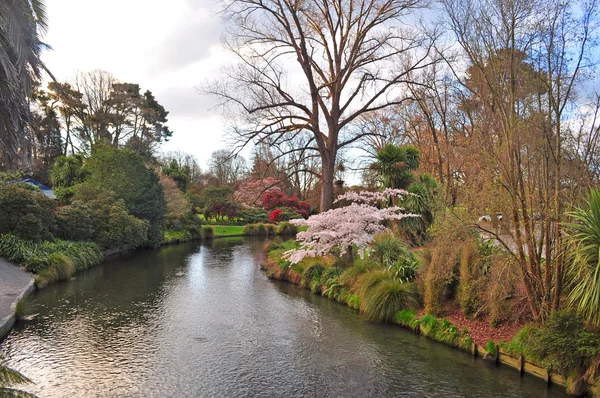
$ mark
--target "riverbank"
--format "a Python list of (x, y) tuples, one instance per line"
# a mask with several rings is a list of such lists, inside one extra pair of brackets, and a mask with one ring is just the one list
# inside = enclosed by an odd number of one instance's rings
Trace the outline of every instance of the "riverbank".
[[(501, 329), (497, 335), (498, 339), (486, 341), (481, 336), (489, 336), (489, 332), (476, 331), (474, 340), (470, 329), (464, 326), (471, 326), (478, 322), (453, 322), (456, 317), (441, 318), (412, 309), (403, 304), (398, 308), (409, 308), (404, 310), (395, 310), (392, 315), (377, 319), (373, 319), (368, 312), (368, 308), (363, 301), (367, 289), (373, 288), (384, 271), (373, 271), (368, 265), (360, 263), (350, 267), (340, 266), (333, 257), (316, 258), (296, 264), (291, 264), (282, 258), (282, 253), (291, 248), (286, 245), (268, 245), (264, 246), (269, 256), (261, 266), (270, 279), (286, 281), (364, 312), (367, 318), (393, 324), (412, 330), (431, 339), (461, 350), (471, 355), (493, 361), (497, 365), (503, 365), (517, 370), (520, 375), (529, 374), (542, 379), (549, 385), (553, 384), (565, 387), (575, 394), (586, 391), (589, 395), (599, 397), (598, 385), (586, 384), (582, 378), (568, 380), (554, 368), (524, 355), (523, 347), (515, 347), (513, 338), (519, 331), (519, 326)], [(385, 307), (392, 299), (395, 303), (407, 303), (401, 299), (401, 289), (385, 286), (390, 292)]]
[(0, 292), (2, 292), (0, 295), (0, 341), (10, 331), (16, 319), (15, 311), (18, 302), (35, 290), (33, 275), (23, 270), (19, 267), (0, 258)]

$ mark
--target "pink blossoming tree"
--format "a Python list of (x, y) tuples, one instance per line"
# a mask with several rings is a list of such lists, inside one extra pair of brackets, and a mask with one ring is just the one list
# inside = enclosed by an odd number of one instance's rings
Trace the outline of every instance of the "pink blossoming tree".
[(330, 210), (310, 217), (306, 220), (302, 219), (291, 220), (290, 222), (298, 226), (308, 226), (307, 231), (297, 233), (297, 240), (302, 244), (299, 249), (291, 250), (284, 253), (284, 257), (292, 263), (297, 263), (306, 257), (324, 256), (330, 254), (333, 249), (338, 249), (341, 257), (348, 252), (349, 263), (353, 263), (354, 253), (354, 246), (356, 246), (358, 254), (362, 258), (370, 252), (370, 245), (376, 233), (388, 231), (383, 222), (387, 220), (399, 220), (406, 217), (418, 217), (418, 215), (401, 213), (404, 209), (396, 206), (378, 209), (377, 204), (388, 203), (391, 197), (400, 197), (409, 194), (403, 190), (389, 188), (382, 192), (350, 192), (338, 197), (335, 202), (346, 201), (352, 202), (349, 205)]

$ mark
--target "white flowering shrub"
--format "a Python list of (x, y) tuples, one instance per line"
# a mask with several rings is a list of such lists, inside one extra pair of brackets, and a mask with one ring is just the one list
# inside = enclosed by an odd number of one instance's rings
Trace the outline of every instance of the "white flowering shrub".
[(296, 264), (306, 257), (324, 256), (330, 254), (333, 249), (339, 249), (340, 257), (352, 250), (356, 245), (358, 254), (362, 258), (371, 251), (370, 244), (374, 240), (374, 235), (380, 232), (388, 231), (383, 222), (387, 220), (400, 219), (407, 217), (418, 217), (418, 215), (403, 213), (403, 208), (395, 207), (376, 208), (377, 203), (388, 203), (392, 196), (400, 197), (409, 194), (403, 190), (389, 188), (381, 192), (349, 192), (338, 197), (335, 202), (350, 201), (349, 205), (333, 209), (310, 217), (306, 220), (302, 219), (291, 220), (290, 222), (298, 226), (307, 226), (308, 230), (298, 233), (296, 239), (301, 244), (300, 248), (285, 252), (283, 257)]

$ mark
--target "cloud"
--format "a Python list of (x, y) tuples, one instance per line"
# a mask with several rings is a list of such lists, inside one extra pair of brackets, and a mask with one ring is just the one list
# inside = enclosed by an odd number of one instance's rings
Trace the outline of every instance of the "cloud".
[(221, 27), (221, 22), (220, 17), (213, 12), (206, 8), (200, 7), (195, 10), (187, 14), (184, 18), (157, 48), (156, 55), (156, 62), (153, 69), (163, 71), (177, 69), (181, 69), (193, 63), (208, 58), (211, 54), (210, 47), (220, 43)]
[(216, 103), (211, 97), (200, 94), (194, 87), (171, 87), (155, 93), (157, 99), (169, 112), (169, 119), (177, 117), (193, 117), (198, 118), (211, 117), (219, 113), (212, 109)]

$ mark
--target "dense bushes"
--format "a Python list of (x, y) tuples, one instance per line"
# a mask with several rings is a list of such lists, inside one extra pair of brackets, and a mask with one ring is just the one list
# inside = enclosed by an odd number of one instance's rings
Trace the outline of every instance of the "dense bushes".
[(269, 222), (269, 214), (266, 210), (258, 208), (252, 208), (250, 209), (243, 210), (239, 212), (239, 217), (243, 223), (248, 224), (264, 223)]
[(575, 394), (582, 393), (585, 383), (600, 387), (600, 334), (589, 332), (585, 330), (582, 319), (571, 311), (553, 312), (543, 326), (528, 325), (518, 332), (510, 343), (504, 346), (509, 350), (523, 355), (528, 359), (537, 362), (548, 369), (562, 374), (567, 379), (567, 392)]
[(54, 201), (41, 193), (12, 184), (0, 186), (0, 234), (14, 234), (22, 238), (38, 242), (44, 240), (53, 240), (55, 229)]
[(100, 190), (113, 192), (118, 199), (122, 199), (126, 209), (132, 216), (147, 222), (145, 244), (152, 246), (158, 246), (163, 241), (163, 224), (166, 211), (166, 203), (162, 187), (159, 182), (159, 178), (155, 171), (146, 167), (144, 161), (140, 155), (131, 150), (125, 149), (120, 150), (109, 147), (96, 147), (84, 166), (89, 174), (86, 179), (85, 184)]
[(24, 266), (28, 271), (39, 274), (44, 282), (48, 282), (69, 279), (73, 273), (81, 271), (99, 263), (104, 259), (103, 252), (92, 242), (71, 242), (59, 240), (52, 242), (37, 243), (21, 239), (15, 235), (7, 234), (0, 237), (0, 256), (11, 262)]
[(190, 241), (193, 238), (191, 232), (186, 230), (180, 230), (176, 231), (170, 230), (166, 230), (164, 233), (164, 243), (173, 243)]
[(57, 236), (63, 239), (74, 241), (89, 241), (94, 240), (95, 235), (95, 231), (97, 227), (93, 210), (87, 204), (77, 201), (67, 206), (60, 207), (56, 210), (57, 230)]
[(69, 231), (83, 228), (82, 224), (89, 219), (93, 231), (90, 238), (104, 249), (130, 249), (142, 246), (147, 243), (147, 237), (148, 223), (129, 214), (123, 200), (119, 199), (114, 192), (96, 187), (90, 184), (85, 183), (78, 186), (72, 204), (61, 209), (59, 219), (60, 231), (66, 234), (60, 238), (68, 239), (72, 237)]

